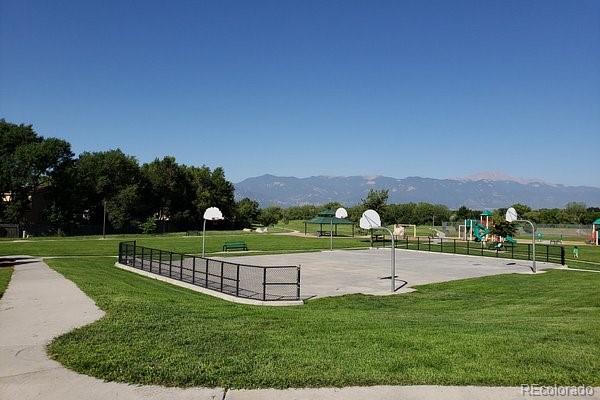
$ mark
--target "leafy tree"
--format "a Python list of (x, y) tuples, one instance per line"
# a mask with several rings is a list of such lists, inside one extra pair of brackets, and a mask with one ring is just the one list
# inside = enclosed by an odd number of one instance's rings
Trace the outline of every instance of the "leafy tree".
[(582, 222), (585, 218), (587, 211), (587, 207), (584, 203), (570, 202), (565, 207), (563, 214), (563, 220), (567, 223), (578, 224)]
[(157, 226), (155, 218), (153, 216), (149, 216), (144, 222), (140, 224), (140, 230), (141, 230), (143, 234), (149, 234), (156, 233), (157, 229)]
[(512, 206), (516, 211), (520, 219), (521, 218), (525, 218), (525, 217), (528, 213), (532, 211), (532, 210), (529, 206), (519, 203), (515, 203), (517, 204), (513, 204)]
[(330, 202), (323, 204), (322, 208), (325, 209), (331, 210), (335, 212), (338, 208), (343, 207), (343, 206), (340, 202), (332, 201), (334, 202)]
[(142, 195), (140, 187), (142, 183), (142, 178), (137, 160), (133, 157), (125, 155), (120, 149), (100, 152), (85, 152), (80, 155), (74, 166), (75, 171), (74, 180), (78, 187), (77, 195), (78, 207), (77, 213), (87, 218), (90, 222), (98, 224), (102, 222), (104, 205), (106, 201), (108, 220), (115, 229), (122, 229), (130, 223), (137, 224), (134, 220), (144, 212), (144, 207), (141, 203)]
[(494, 223), (490, 229), (490, 234), (500, 236), (505, 238), (508, 236), (514, 236), (517, 231), (517, 227), (515, 223), (510, 223), (504, 219), (494, 218)]
[(259, 203), (255, 201), (248, 198), (244, 198), (236, 203), (236, 224), (241, 227), (250, 227), (257, 222), (260, 215)]
[(293, 206), (282, 210), (283, 215), (282, 216), (282, 221), (299, 220), (305, 220), (310, 219), (316, 216), (322, 207), (314, 205), (303, 205), (301, 206)]
[(71, 163), (73, 155), (70, 148), (70, 144), (63, 140), (54, 138), (44, 138), (36, 133), (30, 125), (16, 125), (0, 119), (0, 193), (10, 193), (11, 201), (2, 206), (3, 215), (5, 220), (19, 223), (24, 222), (24, 216), (31, 206), (31, 200), (41, 187), (49, 187), (54, 183), (55, 179), (67, 169)]
[(190, 208), (192, 195), (193, 197), (192, 189), (186, 174), (186, 170), (177, 163), (174, 157), (164, 157), (162, 160), (157, 158), (153, 161), (142, 166), (142, 173), (146, 180), (148, 181), (151, 195), (150, 202), (159, 220), (179, 219), (184, 212)]
[(368, 209), (372, 209), (376, 211), (381, 214), (385, 211), (385, 207), (386, 207), (389, 196), (389, 190), (379, 190), (371, 189), (368, 194), (366, 198), (362, 200), (362, 206), (364, 210)]
[(282, 211), (280, 207), (276, 207), (272, 206), (274, 207), (269, 207), (262, 209), (258, 218), (258, 222), (262, 225), (266, 227), (274, 225), (281, 220), (282, 216)]
[(481, 214), (481, 210), (473, 210), (463, 205), (456, 211), (455, 216), (455, 220), (461, 221), (465, 219), (474, 219), (479, 218), (480, 214)]

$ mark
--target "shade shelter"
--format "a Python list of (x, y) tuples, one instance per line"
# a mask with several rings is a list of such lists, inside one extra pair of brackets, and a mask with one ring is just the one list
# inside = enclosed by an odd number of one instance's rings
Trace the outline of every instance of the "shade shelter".
[(345, 218), (335, 218), (335, 211), (329, 209), (325, 209), (320, 212), (317, 216), (309, 220), (304, 221), (305, 231), (305, 237), (307, 233), (307, 228), (309, 224), (315, 225), (319, 225), (319, 229), (317, 232), (318, 236), (324, 236), (322, 235), (330, 236), (330, 228), (333, 224), (333, 233), (336, 237), (338, 234), (338, 225), (352, 225), (352, 237), (354, 237), (354, 223)]

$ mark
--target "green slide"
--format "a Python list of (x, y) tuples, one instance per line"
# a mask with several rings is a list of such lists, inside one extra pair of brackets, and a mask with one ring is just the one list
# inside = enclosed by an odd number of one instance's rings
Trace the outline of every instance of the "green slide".
[(485, 240), (485, 236), (487, 236), (488, 235), (490, 231), (484, 226), (480, 223), (478, 222), (473, 224), (473, 234), (475, 238), (476, 241), (480, 242)]

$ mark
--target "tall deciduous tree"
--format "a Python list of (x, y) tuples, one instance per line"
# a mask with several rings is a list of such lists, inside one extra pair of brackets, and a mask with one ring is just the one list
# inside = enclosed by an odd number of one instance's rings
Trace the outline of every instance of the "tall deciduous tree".
[(72, 160), (73, 154), (70, 148), (70, 144), (63, 140), (54, 138), (44, 138), (36, 133), (30, 125), (16, 125), (0, 119), (0, 192), (10, 196), (11, 201), (3, 206), (4, 220), (21, 223), (25, 214), (31, 206), (31, 200), (42, 186), (50, 187), (55, 179), (68, 168)]
[(112, 226), (119, 229), (137, 221), (144, 208), (141, 202), (141, 188), (143, 184), (138, 163), (134, 157), (125, 155), (120, 149), (100, 152), (86, 152), (81, 154), (75, 164), (74, 180), (78, 187), (78, 200), (79, 210), (75, 210), (84, 218), (94, 223), (100, 223), (102, 219), (104, 202), (106, 203), (108, 218)]

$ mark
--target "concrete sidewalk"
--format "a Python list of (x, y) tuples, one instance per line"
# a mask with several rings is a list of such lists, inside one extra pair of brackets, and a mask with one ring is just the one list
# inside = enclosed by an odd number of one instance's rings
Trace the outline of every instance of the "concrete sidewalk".
[(16, 266), (9, 286), (0, 302), (0, 399), (5, 400), (87, 400), (185, 399), (223, 399), (224, 389), (193, 388), (189, 389), (167, 388), (156, 386), (138, 386), (108, 382), (76, 373), (66, 369), (59, 363), (49, 359), (44, 348), (55, 337), (100, 319), (104, 314), (94, 303), (70, 281), (48, 267), (41, 260)]
[[(225, 390), (221, 388), (197, 388), (183, 389), (154, 386), (138, 386), (104, 381), (70, 371), (47, 357), (45, 346), (55, 337), (101, 318), (104, 314), (93, 302), (71, 282), (49, 268), (42, 261), (37, 260), (16, 266), (10, 285), (0, 302), (0, 400), (131, 400), (135, 399), (204, 400), (252, 400), (256, 399), (295, 400), (323, 399), (334, 400), (371, 399), (385, 400), (436, 399), (489, 399), (500, 400), (534, 398), (523, 394), (520, 388), (506, 387), (386, 386), (280, 390), (272, 389), (250, 390)], [(600, 399), (600, 388), (595, 388), (595, 395), (584, 399)], [(561, 399), (583, 398), (562, 396)]]

